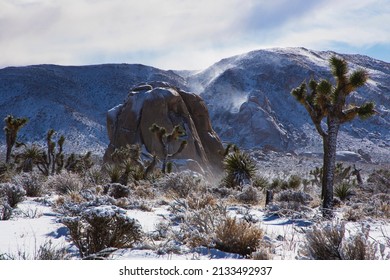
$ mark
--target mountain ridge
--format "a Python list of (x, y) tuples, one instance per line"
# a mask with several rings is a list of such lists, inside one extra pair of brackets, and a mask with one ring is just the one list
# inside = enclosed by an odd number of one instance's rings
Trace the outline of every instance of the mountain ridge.
[[(91, 150), (101, 154), (108, 144), (105, 120), (106, 112), (123, 101), (131, 88), (140, 83), (161, 80), (180, 88), (200, 95), (205, 101), (209, 109), (213, 126), (224, 142), (233, 142), (246, 149), (267, 148), (284, 151), (304, 152), (309, 151), (318, 152), (321, 148), (321, 143), (307, 114), (291, 96), (290, 91), (304, 80), (311, 78), (331, 78), (328, 66), (328, 60), (331, 55), (337, 55), (346, 59), (351, 69), (362, 67), (368, 70), (371, 78), (367, 86), (352, 95), (350, 101), (357, 103), (367, 100), (375, 100), (379, 114), (371, 119), (364, 122), (357, 120), (343, 128), (339, 145), (341, 149), (356, 151), (362, 149), (378, 157), (390, 159), (390, 64), (364, 55), (337, 54), (331, 51), (315, 51), (302, 48), (277, 48), (271, 49), (257, 50), (223, 59), (207, 68), (199, 71), (185, 70), (164, 70), (141, 64), (103, 64), (79, 66), (65, 66), (46, 64), (18, 67), (7, 67), (0, 70), (0, 110), (4, 118), (8, 114), (28, 117), (31, 121), (20, 131), (21, 141), (42, 141), (48, 128), (52, 128), (67, 136), (69, 150), (75, 149), (80, 152)], [(0, 143), (4, 144), (3, 132), (0, 133)]]

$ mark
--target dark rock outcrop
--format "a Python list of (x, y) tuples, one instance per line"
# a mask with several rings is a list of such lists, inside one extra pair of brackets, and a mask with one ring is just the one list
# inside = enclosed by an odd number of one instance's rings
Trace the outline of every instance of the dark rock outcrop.
[[(155, 134), (150, 131), (150, 128), (155, 122), (158, 126), (166, 128), (168, 133), (177, 125), (181, 126), (185, 133), (179, 140), (187, 140), (187, 145), (182, 152), (175, 156), (175, 160), (189, 160), (194, 167), (193, 160), (197, 162), (202, 169), (206, 172), (213, 171), (211, 172), (220, 171), (222, 167), (222, 156), (220, 152), (223, 150), (223, 146), (218, 136), (211, 126), (208, 110), (202, 98), (195, 94), (186, 92), (170, 85), (164, 82), (151, 82), (151, 83), (139, 85), (132, 89), (124, 103), (117, 106), (108, 111), (107, 116), (107, 129), (110, 143), (105, 153), (105, 161), (111, 160), (111, 155), (115, 149), (130, 144), (142, 144), (149, 153), (155, 153), (160, 157), (163, 155), (162, 146)], [(169, 148), (171, 153), (179, 148), (181, 141), (175, 141)]]

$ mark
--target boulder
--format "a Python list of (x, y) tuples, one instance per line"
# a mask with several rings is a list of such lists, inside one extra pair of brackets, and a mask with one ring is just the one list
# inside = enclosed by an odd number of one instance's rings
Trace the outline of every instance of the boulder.
[[(216, 132), (212, 128), (207, 107), (201, 97), (193, 93), (186, 92), (178, 88), (172, 86), (164, 82), (152, 82), (139, 85), (132, 89), (129, 94), (124, 103), (118, 105), (107, 112), (107, 130), (110, 143), (105, 153), (104, 160), (108, 161), (112, 160), (111, 155), (115, 149), (130, 144), (139, 144), (145, 148), (149, 153), (154, 153), (161, 158), (163, 154), (162, 146), (155, 134), (150, 131), (150, 128), (154, 123), (161, 127), (165, 127), (167, 132), (171, 132), (176, 125), (180, 125), (185, 133), (179, 140), (186, 140), (187, 144), (183, 151), (176, 155), (174, 159), (187, 159), (194, 160), (207, 172), (219, 172), (222, 168), (222, 157), (221, 153), (223, 146), (219, 137)], [(174, 141), (169, 147), (169, 153), (176, 152), (180, 145), (181, 141)]]

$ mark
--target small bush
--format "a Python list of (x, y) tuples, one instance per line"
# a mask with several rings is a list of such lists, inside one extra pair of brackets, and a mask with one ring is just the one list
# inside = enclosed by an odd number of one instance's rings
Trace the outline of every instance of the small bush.
[(82, 181), (79, 175), (75, 173), (69, 172), (64, 171), (64, 172), (52, 176), (48, 178), (47, 184), (48, 188), (55, 190), (58, 194), (64, 194), (62, 195), (68, 194), (73, 192), (77, 192), (81, 190), (83, 185)]
[(115, 198), (116, 199), (120, 198), (127, 197), (130, 195), (130, 191), (129, 187), (123, 185), (119, 183), (112, 183), (105, 186), (104, 187), (104, 194), (108, 194), (110, 196)]
[(238, 201), (248, 204), (255, 204), (259, 203), (261, 196), (259, 192), (257, 189), (250, 185), (246, 185), (245, 187), (244, 185), (242, 192), (239, 193), (236, 198), (238, 199)]
[(111, 247), (118, 248), (131, 248), (136, 242), (141, 240), (142, 233), (140, 224), (136, 220), (126, 216), (126, 211), (115, 206), (100, 206), (98, 207), (91, 207), (84, 211), (80, 217), (68, 217), (63, 219), (62, 221), (69, 229), (71, 239), (79, 250), (81, 257), (83, 258), (89, 255), (94, 254)]
[(184, 172), (166, 174), (163, 178), (161, 178), (158, 184), (166, 191), (175, 197), (184, 198), (188, 197), (192, 193), (198, 192), (202, 190), (205, 190), (206, 186), (203, 176), (195, 172), (183, 171)]
[(252, 186), (260, 190), (264, 190), (268, 188), (269, 188), (270, 184), (267, 178), (262, 176), (256, 176), (252, 181)]
[(260, 244), (263, 237), (263, 231), (254, 225), (244, 221), (238, 221), (234, 218), (227, 217), (224, 222), (220, 224), (216, 230), (216, 248), (225, 252), (236, 253), (248, 257), (254, 252), (255, 252)]
[(26, 192), (21, 186), (9, 183), (1, 183), (0, 186), (0, 200), (2, 199), (1, 198), (5, 199), (7, 203), (10, 207), (15, 208), (17, 204), (24, 200), (26, 193)]
[(31, 173), (23, 173), (22, 175), (18, 175), (13, 178), (13, 182), (17, 185), (18, 185), (22, 186), (25, 190), (26, 192), (26, 196), (31, 197), (38, 197), (43, 195), (44, 191), (44, 181), (41, 175), (37, 173), (33, 172), (29, 172)]
[(275, 214), (281, 216), (291, 216), (295, 218), (302, 218), (303, 215), (310, 210), (309, 205), (313, 198), (308, 194), (302, 191), (295, 191), (290, 189), (288, 190), (284, 190), (277, 194), (275, 198), (275, 202), (271, 205), (268, 206), (267, 211), (270, 214)]
[(368, 183), (372, 185), (372, 189), (374, 193), (385, 193), (390, 194), (390, 170), (380, 169), (381, 170), (376, 170), (371, 174), (370, 174), (368, 179)]
[(171, 204), (172, 214), (171, 220), (175, 223), (180, 222), (180, 232), (175, 232), (177, 240), (179, 240), (193, 248), (201, 246), (209, 247), (213, 246), (213, 241), (215, 237), (216, 229), (222, 221), (226, 218), (227, 212), (226, 207), (218, 204), (210, 205), (205, 205), (204, 207), (196, 208), (190, 208), (186, 201), (179, 200)]
[(345, 224), (329, 224), (322, 227), (315, 227), (310, 231), (306, 233), (306, 242), (305, 246), (306, 248), (305, 253), (309, 258), (317, 260), (368, 260), (376, 258), (375, 254), (376, 252), (375, 245), (368, 240), (368, 230), (364, 229), (356, 234), (346, 238)]
[(287, 180), (279, 178), (274, 178), (271, 183), (269, 188), (276, 191), (277, 192), (283, 190), (287, 190), (291, 189), (295, 190), (299, 188), (302, 183), (302, 178), (297, 175), (291, 175)]
[(13, 209), (12, 208), (4, 198), (3, 200), (0, 196), (0, 220), (9, 220), (11, 217)]

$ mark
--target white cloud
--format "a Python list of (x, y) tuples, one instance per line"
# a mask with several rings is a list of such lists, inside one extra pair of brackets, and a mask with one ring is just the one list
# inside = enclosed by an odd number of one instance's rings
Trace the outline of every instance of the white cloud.
[(268, 46), (303, 46), (321, 49), (332, 47), (337, 42), (352, 45), (356, 47), (379, 43), (390, 44), (390, 31), (388, 26), (390, 11), (388, 0), (370, 0), (356, 1), (350, 0), (312, 1), (300, 0), (290, 1), (284, 0), (262, 1), (250, 0), (243, 1), (237, 0), (146, 0), (138, 1), (116, 0), (69, 0), (65, 1), (43, 0), (0, 0), (0, 53), (0, 66), (42, 63), (73, 64), (84, 64), (114, 62), (142, 63), (165, 68), (203, 68), (226, 56)]

